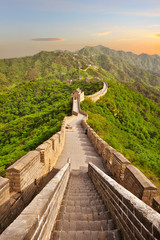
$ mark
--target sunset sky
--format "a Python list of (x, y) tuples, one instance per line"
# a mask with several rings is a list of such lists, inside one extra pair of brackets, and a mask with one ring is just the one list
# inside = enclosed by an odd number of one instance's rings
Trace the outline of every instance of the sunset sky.
[(75, 51), (85, 46), (95, 46), (100, 44), (113, 49), (118, 50), (131, 51), (138, 54), (144, 53), (160, 55), (160, 0), (75, 0), (1, 0), (0, 11), (0, 58), (16, 57), (29, 55), (33, 55), (43, 50), (50, 51), (58, 49)]

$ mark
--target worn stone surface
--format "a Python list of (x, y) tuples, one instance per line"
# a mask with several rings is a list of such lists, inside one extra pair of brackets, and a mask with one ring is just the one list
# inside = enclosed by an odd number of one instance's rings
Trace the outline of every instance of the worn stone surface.
[(11, 239), (16, 240), (26, 239), (27, 240), (40, 238), (38, 239), (44, 239), (48, 240), (50, 237), (52, 227), (53, 228), (56, 217), (57, 216), (61, 201), (63, 197), (66, 186), (69, 176), (70, 170), (70, 166), (68, 162), (59, 172), (34, 199), (22, 212), (15, 220), (1, 235), (0, 240), (7, 240)]
[[(125, 240), (132, 239), (160, 239), (160, 214), (159, 214), (131, 193), (124, 188), (103, 172), (91, 163), (89, 165), (89, 174), (95, 186), (98, 191), (102, 196), (103, 200), (110, 210), (112, 215), (120, 228), (123, 230), (124, 238)], [(155, 231), (152, 230), (155, 229)]]
[(156, 196), (158, 197), (154, 197), (153, 200), (153, 207), (156, 211), (160, 213), (160, 196)]
[(154, 184), (153, 184), (148, 180), (144, 174), (135, 167), (131, 165), (130, 165), (125, 168), (124, 182), (124, 187), (130, 191), (136, 196), (141, 199), (147, 204), (151, 206), (152, 206), (152, 202), (157, 193), (157, 189)]
[[(14, 220), (33, 198), (44, 186), (48, 182), (51, 177), (53, 177), (58, 170), (52, 170), (63, 148), (65, 140), (65, 126), (78, 117), (74, 116), (71, 116), (69, 117), (65, 117), (62, 124), (61, 131), (55, 134), (49, 139), (37, 147), (36, 151), (32, 151), (27, 154), (20, 159), (7, 169), (7, 178), (10, 180), (6, 180), (2, 178), (0, 180), (1, 185), (0, 192), (1, 199), (0, 206), (1, 211), (0, 222), (0, 233)], [(16, 199), (16, 191), (20, 195)]]
[(77, 118), (72, 122), (70, 124), (74, 130), (75, 131), (70, 132), (66, 132), (66, 138), (64, 148), (56, 164), (55, 163), (55, 168), (59, 169), (64, 166), (64, 165), (69, 157), (71, 160), (71, 169), (78, 170), (83, 170), (87, 171), (88, 167), (88, 163), (91, 161), (105, 171), (106, 171), (103, 165), (101, 157), (99, 156), (84, 131), (81, 125), (81, 120), (85, 117), (81, 114), (79, 114)]
[[(69, 232), (69, 237), (71, 237), (71, 232), (75, 239), (83, 239), (85, 240), (92, 239), (91, 236), (96, 237), (95, 239), (100, 239), (104, 240), (109, 239), (121, 240), (121, 233), (119, 229), (117, 229), (115, 224), (112, 219), (111, 214), (105, 206), (100, 196), (96, 190), (92, 182), (87, 173), (77, 170), (73, 170), (67, 187), (65, 193), (58, 216), (57, 215), (56, 223), (53, 229), (52, 235), (51, 236), (51, 240), (59, 239), (65, 239), (65, 238)], [(93, 233), (98, 232), (95, 234)]]
[(0, 177), (0, 206), (9, 196), (9, 179)]

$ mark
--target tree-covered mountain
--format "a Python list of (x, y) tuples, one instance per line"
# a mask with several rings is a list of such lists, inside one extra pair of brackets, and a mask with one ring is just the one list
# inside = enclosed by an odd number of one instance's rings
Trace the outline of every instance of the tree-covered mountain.
[[(77, 52), (73, 53), (66, 51), (44, 52), (44, 51), (37, 54), (32, 57), (16, 58), (12, 59), (0, 59), (0, 82), (2, 90), (8, 87), (14, 86), (19, 83), (27, 79), (32, 81), (36, 78), (51, 77), (56, 80), (57, 79), (63, 80), (76, 79), (78, 78), (78, 69), (80, 64), (81, 68), (84, 69), (89, 65), (96, 66), (98, 67), (97, 72), (100, 67), (108, 72), (106, 73), (111, 73), (117, 81), (130, 82), (132, 83), (139, 82), (156, 89), (160, 89), (160, 77), (159, 70), (153, 70), (160, 67), (160, 56), (153, 56), (147, 55), (145, 59), (149, 59), (152, 67), (149, 67), (140, 55), (134, 55), (136, 54), (114, 51), (102, 46), (95, 47), (87, 47), (82, 49)], [(82, 71), (82, 77), (86, 74)], [(154, 57), (159, 60), (156, 61)], [(133, 55), (135, 57), (130, 57)], [(152, 72), (151, 74), (151, 69), (152, 68)], [(134, 61), (130, 60), (134, 59)]]
[(155, 55), (142, 54), (138, 55), (131, 52), (118, 51), (111, 49), (108, 48), (101, 45), (94, 47), (86, 47), (78, 51), (78, 53), (79, 53), (86, 56), (92, 56), (97, 55), (95, 56), (103, 55), (107, 55), (112, 57), (115, 58), (121, 59), (126, 61), (126, 62), (139, 68), (141, 68), (151, 72), (156, 73), (160, 76), (160, 56), (155, 54)]

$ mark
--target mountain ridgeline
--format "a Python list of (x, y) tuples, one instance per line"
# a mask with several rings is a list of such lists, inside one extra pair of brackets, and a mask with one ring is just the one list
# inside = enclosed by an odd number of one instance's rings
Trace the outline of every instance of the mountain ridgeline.
[(126, 61), (126, 62), (139, 68), (141, 68), (151, 72), (159, 75), (160, 77), (160, 56), (155, 54), (155, 55), (142, 54), (138, 55), (135, 54), (131, 52), (118, 51), (99, 45), (100, 46), (92, 47), (86, 47), (78, 51), (81, 54), (87, 56), (92, 56), (96, 55), (97, 56), (104, 55), (109, 56), (112, 58), (120, 59)]
[(106, 141), (131, 160), (133, 163), (151, 174), (153, 178), (160, 177), (159, 161), (160, 133), (160, 56), (156, 55), (151, 56), (144, 54), (138, 55), (114, 50), (101, 46), (95, 47), (86, 47), (73, 53), (68, 51), (41, 52), (33, 56), (20, 58), (6, 59), (0, 59), (0, 109), (1, 113), (0, 120), (0, 171), (1, 175), (5, 176), (5, 169), (15, 161), (29, 151), (33, 149), (60, 129), (61, 122), (65, 115), (71, 115), (71, 109), (70, 94), (78, 87), (85, 91), (86, 95), (91, 94), (102, 88), (102, 80), (109, 82), (109, 90), (106, 96), (94, 104), (87, 99), (83, 106), (84, 110), (89, 112), (89, 122), (92, 126)]

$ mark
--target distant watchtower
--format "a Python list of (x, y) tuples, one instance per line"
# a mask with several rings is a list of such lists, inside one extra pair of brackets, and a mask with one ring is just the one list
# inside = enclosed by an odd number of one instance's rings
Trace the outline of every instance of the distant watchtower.
[(79, 101), (80, 102), (84, 100), (84, 92), (82, 92), (79, 88), (75, 90), (71, 95), (72, 100), (74, 100), (78, 99)]

